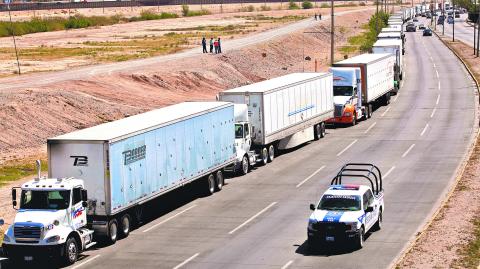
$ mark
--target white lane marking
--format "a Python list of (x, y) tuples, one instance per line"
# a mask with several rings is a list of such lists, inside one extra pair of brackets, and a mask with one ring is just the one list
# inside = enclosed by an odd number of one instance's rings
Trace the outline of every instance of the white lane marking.
[(435, 113), (437, 108), (435, 107), (432, 112), (430, 116), (430, 118), (434, 118), (433, 117)]
[(440, 94), (439, 93), (436, 101), (436, 105), (440, 104), (439, 103), (440, 98)]
[(393, 101), (394, 102), (396, 102), (400, 94), (398, 92), (396, 96)]
[[(433, 66), (436, 70), (436, 66), (434, 62), (433, 65)], [(433, 58), (431, 56), (430, 58), (432, 62), (433, 62)]]
[(228, 234), (232, 234), (247, 224), (260, 215), (266, 211), (271, 207), (275, 205), (278, 202), (272, 202), (272, 203), (253, 216), (228, 233)]
[(195, 205), (193, 205), (176, 214), (154, 225), (142, 231), (144, 233), (145, 233), (161, 225), (178, 216), (195, 207), (197, 206)]
[(347, 150), (354, 144), (359, 140), (357, 139), (356, 139), (352, 142), (345, 148), (340, 152), (336, 155), (339, 156), (345, 152)]
[(421, 136), (423, 136), (429, 126), (428, 122), (422, 131), (420, 135)]
[(101, 256), (99, 255), (98, 255), (91, 257), (92, 258), (86, 260), (81, 263), (80, 263), (70, 269), (76, 269), (86, 264), (99, 257)]
[(365, 132), (364, 130), (364, 133), (368, 133), (376, 124), (378, 122), (374, 122)]
[(174, 267), (173, 269), (177, 269), (183, 266), (195, 258), (200, 254), (198, 253), (195, 254), (189, 258), (187, 259), (183, 262)]
[(440, 90), (441, 86), (441, 84), (439, 80), (438, 82), (438, 90)]
[(289, 260), (291, 261), (288, 261), (285, 265), (280, 268), (282, 269), (287, 269), (293, 262), (293, 260)]
[(384, 174), (383, 179), (385, 179), (395, 168), (395, 166), (393, 166)]
[[(439, 79), (439, 74), (437, 69), (435, 69), (437, 79)], [(440, 83), (440, 82), (439, 81), (439, 83)]]
[(322, 166), (306, 178), (302, 181), (296, 185), (296, 188), (298, 188), (302, 185), (307, 181), (317, 174), (319, 172), (325, 168), (325, 165)]
[(385, 114), (389, 111), (391, 107), (388, 107), (381, 115), (381, 117), (385, 116)]
[(414, 148), (415, 144), (413, 144), (403, 153), (402, 158), (403, 158)]

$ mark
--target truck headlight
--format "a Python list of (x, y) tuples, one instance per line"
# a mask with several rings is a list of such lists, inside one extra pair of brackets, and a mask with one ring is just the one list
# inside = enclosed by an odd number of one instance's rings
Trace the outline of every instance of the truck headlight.
[(345, 112), (344, 114), (346, 117), (350, 117), (351, 115), (351, 113), (349, 112)]
[(56, 235), (51, 237), (50, 237), (47, 239), (46, 240), (47, 243), (51, 243), (58, 242), (60, 240), (60, 236)]
[(310, 230), (314, 230), (313, 225), (317, 223), (317, 221), (312, 219), (309, 219), (308, 228)]
[(5, 234), (3, 240), (5, 242), (11, 242), (11, 241), (8, 235)]
[(346, 227), (347, 225), (348, 230), (353, 231), (357, 231), (357, 224), (356, 222), (352, 222), (350, 223), (345, 223)]

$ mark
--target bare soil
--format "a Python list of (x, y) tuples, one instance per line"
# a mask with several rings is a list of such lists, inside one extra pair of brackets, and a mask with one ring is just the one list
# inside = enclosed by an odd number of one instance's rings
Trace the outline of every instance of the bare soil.
[[(318, 71), (327, 71), (329, 63), (329, 50), (330, 42), (327, 23), (323, 22), (305, 31), (318, 33), (304, 34), (303, 31), (281, 37), (270, 42), (240, 50), (232, 51), (217, 55), (202, 55), (166, 63), (160, 66), (154, 66), (131, 73), (116, 73), (109, 75), (97, 76), (87, 80), (78, 80), (52, 84), (42, 88), (12, 90), (0, 92), (0, 138), (0, 162), (25, 159), (33, 156), (46, 157), (46, 138), (54, 136), (132, 115), (156, 108), (188, 100), (214, 100), (217, 93), (222, 90), (294, 72), (315, 71), (315, 59)], [(358, 35), (362, 30), (360, 26), (368, 21), (374, 11), (370, 10), (336, 17), (337, 32), (335, 39), (337, 46), (346, 45), (348, 37)], [(7, 223), (11, 222), (14, 213), (8, 203), (0, 207), (0, 218), (4, 218)], [(0, 200), (9, 201), (9, 190), (8, 186), (0, 188)], [(337, 51), (335, 55), (336, 59), (340, 59), (344, 56)], [(301, 61), (307, 56), (311, 57), (312, 61)]]
[[(452, 195), (438, 214), (431, 224), (419, 238), (415, 242), (412, 248), (403, 259), (399, 261), (397, 268), (478, 268), (478, 264), (472, 265), (467, 262), (471, 258), (465, 253), (465, 249), (470, 242), (475, 239), (474, 234), (474, 225), (473, 221), (478, 218), (480, 211), (480, 165), (480, 141), (477, 140), (464, 172), (454, 190)], [(478, 80), (480, 80), (480, 58), (472, 56), (473, 49), (464, 43), (448, 41), (444, 39), (460, 56), (464, 60), (465, 60)]]

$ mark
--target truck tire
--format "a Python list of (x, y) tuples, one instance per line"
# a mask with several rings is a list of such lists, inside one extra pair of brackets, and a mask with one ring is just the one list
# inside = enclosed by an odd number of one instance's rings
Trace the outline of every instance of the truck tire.
[(373, 227), (374, 231), (378, 231), (381, 230), (382, 227), (383, 217), (382, 209), (380, 209), (379, 214), (377, 221), (374, 225)]
[(131, 218), (129, 214), (125, 214), (121, 217), (120, 222), (120, 226), (121, 224), (120, 230), (122, 238), (124, 238), (128, 237), (131, 230)]
[(261, 163), (262, 165), (266, 165), (268, 161), (268, 152), (266, 148), (264, 147), (263, 147), (260, 153), (261, 157)]
[(64, 246), (65, 248), (64, 252), (63, 253), (63, 262), (67, 265), (71, 265), (75, 263), (77, 261), (79, 252), (78, 245), (78, 243), (75, 238), (70, 236), (67, 240)]
[(356, 125), (356, 120), (357, 118), (356, 113), (354, 113), (351, 124), (349, 125), (354, 126)]
[(269, 146), (268, 149), (268, 162), (273, 162), (273, 161), (275, 157), (275, 148), (273, 144)]
[(319, 140), (321, 137), (321, 128), (320, 124), (316, 124), (315, 126), (314, 124), (314, 140)]
[(320, 125), (320, 138), (321, 138), (325, 137), (326, 133), (326, 127), (325, 122), (322, 122), (318, 125)]
[(206, 179), (206, 187), (205, 192), (206, 190), (206, 195), (212, 195), (215, 191), (215, 178), (213, 174), (210, 174)]
[(386, 106), (390, 104), (390, 94), (389, 92), (384, 95), (383, 104)]
[(369, 109), (369, 108), (370, 107), (366, 106), (363, 112), (364, 112), (364, 116), (363, 114), (362, 120), (364, 120), (364, 121), (368, 119)]
[(356, 238), (355, 239), (355, 247), (356, 249), (360, 249), (363, 248), (364, 239), (365, 235), (364, 227), (362, 226), (359, 230)]
[(368, 106), (368, 109), (367, 118), (371, 118), (373, 113), (373, 109), (372, 104), (368, 104), (367, 108)]
[(241, 167), (240, 171), (241, 175), (246, 175), (249, 171), (250, 166), (248, 156), (246, 155), (244, 155), (242, 159)]
[(107, 242), (110, 244), (115, 244), (117, 240), (118, 236), (118, 223), (116, 219), (113, 219), (109, 221), (108, 225)]
[(224, 183), (224, 178), (223, 174), (221, 170), (218, 170), (215, 176), (215, 183), (216, 191), (218, 191), (222, 190)]

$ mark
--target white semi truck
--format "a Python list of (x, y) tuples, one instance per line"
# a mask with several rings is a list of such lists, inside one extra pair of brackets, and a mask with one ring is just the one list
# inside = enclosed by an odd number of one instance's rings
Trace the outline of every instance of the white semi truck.
[(379, 54), (389, 53), (395, 56), (396, 61), (395, 68), (394, 78), (396, 85), (397, 91), (400, 86), (400, 82), (403, 78), (403, 59), (404, 49), (402, 40), (398, 39), (390, 38), (391, 39), (387, 38), (383, 39), (378, 39), (374, 44), (371, 51), (375, 54), (381, 53)]
[(335, 106), (334, 117), (328, 121), (330, 123), (355, 125), (360, 118), (367, 119), (371, 117), (373, 110), (373, 105), (388, 105), (390, 102), (390, 97), (391, 93), (395, 92), (394, 81), (394, 76), (395, 56), (391, 54), (363, 54), (333, 64), (333, 66), (329, 71), (333, 73), (334, 79), (333, 89)]
[(223, 188), (223, 169), (235, 163), (234, 104), (224, 102), (186, 102), (52, 138), (47, 141), (49, 167), (48, 178), (37, 177), (12, 190), (13, 205), (18, 208), (14, 223), (6, 230), (2, 248), (13, 262), (20, 260), (30, 261), (40, 256), (61, 256), (65, 264), (71, 264), (76, 261), (79, 253), (95, 244), (94, 240), (103, 239), (114, 244), (118, 237), (125, 237), (129, 235), (133, 222), (141, 218), (144, 203), (172, 190), (198, 179), (207, 195)]
[(333, 116), (332, 73), (294, 73), (287, 75), (225, 91), (219, 93), (219, 100), (246, 105), (248, 112), (248, 122), (240, 118), (236, 123), (236, 143), (242, 151), (243, 155), (242, 160), (236, 160), (241, 173), (248, 173), (248, 167), (257, 163), (265, 164), (274, 160), (277, 150), (292, 148), (311, 140), (317, 140), (325, 135), (325, 121)]

